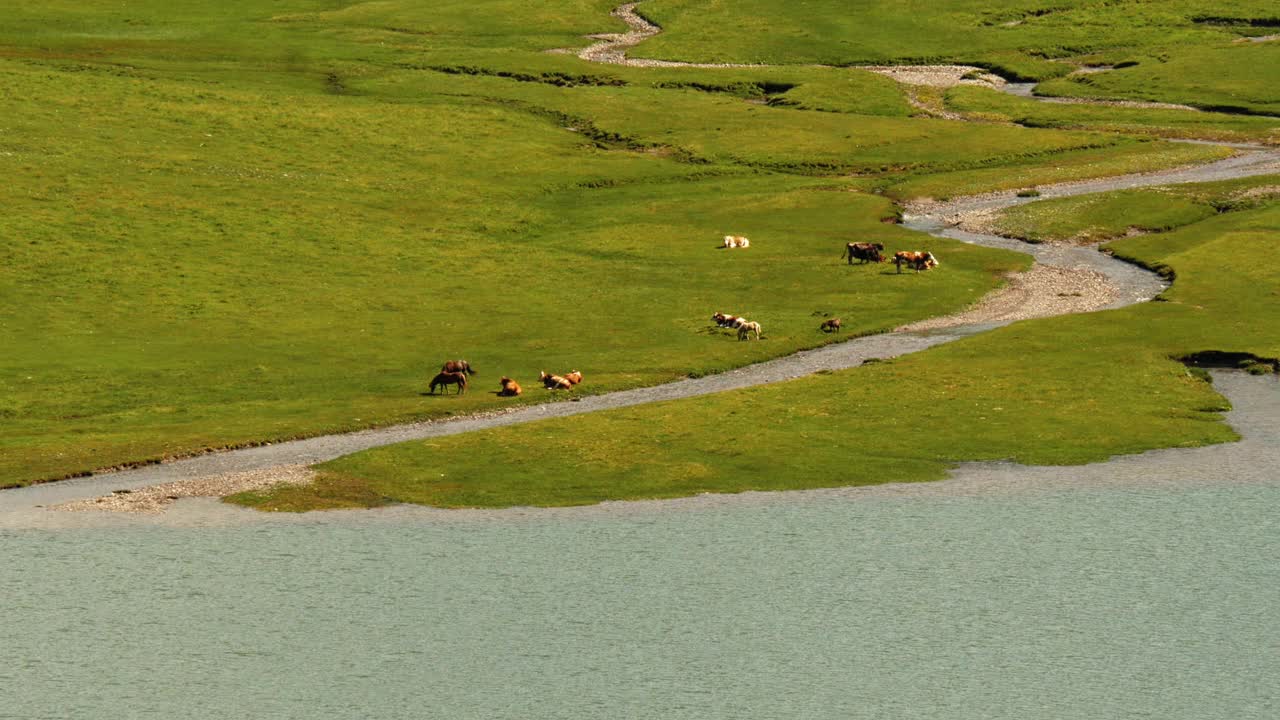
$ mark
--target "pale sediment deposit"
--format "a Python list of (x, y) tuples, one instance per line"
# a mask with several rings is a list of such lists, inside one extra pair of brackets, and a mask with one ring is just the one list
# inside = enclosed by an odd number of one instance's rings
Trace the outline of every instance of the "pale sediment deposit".
[(982, 323), (1002, 323), (1061, 314), (1089, 312), (1103, 308), (1114, 302), (1119, 296), (1118, 290), (1103, 273), (1086, 268), (1053, 266), (1037, 264), (1027, 272), (1010, 275), (1006, 286), (989, 294), (969, 309), (952, 315), (929, 319), (897, 328), (897, 331), (922, 331)]
[(200, 478), (175, 481), (134, 490), (118, 490), (109, 495), (61, 504), (50, 509), (76, 512), (101, 511), (152, 514), (162, 513), (169, 504), (183, 497), (223, 497), (242, 492), (267, 488), (283, 484), (306, 484), (314, 478), (314, 471), (303, 465), (283, 465), (264, 469), (223, 474)]

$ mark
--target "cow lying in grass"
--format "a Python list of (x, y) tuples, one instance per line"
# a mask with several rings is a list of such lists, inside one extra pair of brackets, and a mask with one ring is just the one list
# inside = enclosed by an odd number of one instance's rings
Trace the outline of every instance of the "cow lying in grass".
[(917, 273), (937, 266), (940, 264), (931, 252), (903, 251), (899, 251), (895, 253), (893, 262), (897, 268), (897, 272), (901, 274), (903, 265), (914, 268)]
[(573, 383), (564, 377), (548, 374), (544, 371), (540, 371), (540, 378), (543, 383), (545, 388), (551, 390), (569, 390), (573, 388)]
[(441, 389), (442, 395), (447, 389), (446, 385), (458, 385), (457, 395), (465, 392), (467, 387), (467, 375), (463, 372), (441, 372), (436, 375), (430, 383), (429, 394), (435, 394), (437, 387)]
[(727, 249), (740, 248), (747, 248), (751, 245), (749, 239), (741, 236), (728, 235), (723, 238), (723, 247)]
[(577, 385), (581, 383), (583, 379), (582, 373), (576, 370), (565, 375), (564, 378), (569, 381), (573, 385)]
[(849, 242), (841, 258), (848, 257), (848, 264), (852, 264), (855, 259), (861, 260), (860, 264), (865, 264), (869, 262), (884, 263), (886, 260), (882, 253), (885, 247), (882, 243), (871, 243)]
[(498, 394), (504, 397), (514, 397), (522, 394), (522, 388), (516, 381), (509, 377), (503, 376), (500, 380), (502, 389)]
[(823, 322), (820, 326), (820, 330), (824, 332), (839, 332), (841, 327), (841, 318), (832, 318)]

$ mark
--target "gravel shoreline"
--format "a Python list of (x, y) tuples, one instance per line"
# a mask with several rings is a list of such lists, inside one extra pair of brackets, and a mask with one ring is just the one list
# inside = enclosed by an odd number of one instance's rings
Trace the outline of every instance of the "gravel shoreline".
[(316, 474), (309, 467), (302, 465), (283, 465), (259, 470), (223, 474), (191, 480), (183, 480), (149, 486), (136, 490), (122, 489), (107, 495), (64, 503), (52, 506), (51, 510), (74, 512), (104, 511), (149, 514), (160, 514), (175, 501), (182, 498), (199, 497), (219, 498), (242, 492), (288, 484), (293, 485), (310, 483)]

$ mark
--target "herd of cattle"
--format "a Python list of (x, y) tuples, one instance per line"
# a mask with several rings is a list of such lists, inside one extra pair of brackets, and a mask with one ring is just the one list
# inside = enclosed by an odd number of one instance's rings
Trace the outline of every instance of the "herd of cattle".
[[(861, 264), (886, 262), (884, 243), (848, 242), (841, 259), (848, 258), (848, 264), (853, 265), (856, 258)], [(918, 273), (938, 266), (939, 262), (930, 251), (899, 251), (894, 253), (892, 261), (900, 274), (904, 266), (913, 269)], [(748, 339), (752, 332), (758, 340), (762, 331), (759, 323), (748, 321), (743, 317), (717, 312), (710, 317), (718, 327), (736, 329), (740, 340)], [(739, 236), (724, 236), (723, 248), (745, 248), (750, 246), (747, 238)], [(840, 331), (842, 322), (839, 317), (826, 319), (818, 328), (827, 333)]]
[[(457, 394), (465, 393), (469, 384), (468, 376), (477, 374), (467, 360), (451, 360), (444, 363), (440, 371), (430, 382), (429, 394), (435, 394), (438, 387), (443, 395), (449, 385), (457, 385)], [(545, 388), (552, 390), (569, 390), (583, 381), (583, 374), (576, 370), (561, 376), (540, 371), (540, 378)], [(496, 393), (503, 397), (514, 397), (522, 394), (522, 389), (518, 382), (506, 375), (500, 378), (501, 390)]]
[[(449, 385), (458, 386), (457, 394), (465, 393), (468, 385), (468, 376), (476, 374), (467, 361), (463, 360), (446, 361), (440, 371), (431, 381), (429, 393), (434, 395), (438, 387), (443, 394)], [(761, 339), (762, 325), (743, 317), (716, 312), (710, 318), (719, 328), (736, 329), (738, 340)], [(860, 264), (887, 262), (884, 243), (849, 242), (841, 256), (847, 259), (851, 266), (856, 258)], [(904, 266), (914, 269), (917, 273), (937, 267), (940, 263), (931, 252), (899, 251), (894, 253), (892, 260), (900, 274)], [(540, 380), (547, 390), (569, 390), (582, 382), (583, 375), (576, 370), (561, 376), (540, 371)], [(522, 394), (522, 389), (518, 382), (504, 375), (500, 380), (501, 389), (497, 394), (504, 397), (514, 397)], [(746, 237), (729, 235), (724, 237), (723, 248), (750, 248), (750, 242)], [(818, 328), (824, 332), (840, 332), (842, 319), (836, 317), (824, 320)]]

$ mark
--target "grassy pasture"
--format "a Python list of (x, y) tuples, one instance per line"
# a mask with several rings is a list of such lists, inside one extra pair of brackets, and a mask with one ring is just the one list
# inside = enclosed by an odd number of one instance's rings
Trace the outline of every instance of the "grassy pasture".
[[(941, 62), (961, 62), (989, 67), (1008, 77), (1043, 80), (1067, 74), (1072, 66), (1054, 60), (1090, 54), (1178, 53), (1185, 49), (1220, 46), (1239, 36), (1232, 27), (1195, 21), (1201, 16), (1229, 14), (1236, 18), (1274, 17), (1275, 5), (1267, 0), (1244, 0), (1225, 12), (1221, 4), (1204, 0), (1167, 0), (1156, 4), (1139, 0), (1099, 3), (1088, 0), (1064, 0), (1050, 4), (1031, 0), (1011, 0), (995, 4), (981, 0), (874, 0), (870, 2), (746, 0), (730, 3), (709, 3), (692, 0), (655, 0), (641, 3), (636, 10), (661, 25), (666, 32), (637, 47), (633, 56), (710, 62), (859, 64)], [(1236, 72), (1249, 72), (1243, 57), (1224, 58)]]
[[(1142, 57), (1135, 65), (1101, 73), (1074, 76), (1041, 84), (1035, 91), (1044, 95), (1177, 102), (1207, 109), (1275, 116), (1280, 115), (1280, 101), (1275, 94), (1275, 79), (1280, 76), (1280, 42), (1272, 41), (1261, 43), (1235, 43), (1179, 49), (1177, 53), (1163, 53), (1155, 57)], [(1276, 14), (1274, 4), (1270, 14)]]
[[(833, 190), (829, 180), (760, 174), (732, 166), (680, 163), (641, 149), (599, 147), (538, 112), (469, 95), (425, 94), (410, 102), (355, 94), (336, 102), (327, 93), (216, 85), (5, 62), (6, 104), (11, 110), (0, 161), (16, 183), (7, 196), (0, 321), (5, 352), (0, 478), (12, 483), (204, 448), (482, 409), (499, 402), (482, 391), (451, 402), (418, 397), (436, 362), (466, 355), (493, 381), (501, 371), (527, 379), (541, 369), (583, 369), (597, 392), (723, 369), (826, 341), (812, 331), (812, 312), (872, 307), (852, 332), (872, 332), (964, 304), (994, 284), (998, 272), (1022, 262), (1013, 255), (973, 251), (957, 262), (955, 280), (921, 293), (904, 285), (858, 283), (836, 256), (848, 238), (875, 236), (900, 246), (938, 246), (880, 221), (895, 215), (887, 199)], [(715, 309), (751, 314), (765, 322), (768, 342), (741, 344), (701, 333)], [(712, 247), (727, 232), (745, 233), (757, 241), (751, 253), (730, 255)], [(716, 97), (691, 91), (668, 91), (711, 102)]]
[(945, 98), (947, 107), (979, 118), (1016, 123), (1023, 126), (1065, 129), (1082, 129), (1145, 136), (1204, 139), (1232, 142), (1257, 142), (1280, 145), (1280, 121), (1272, 118), (1183, 110), (1049, 103), (1013, 96), (990, 89), (970, 86), (960, 86), (947, 91)]
[(1214, 183), (1190, 184), (1129, 190), (1039, 201), (1006, 209), (998, 218), (995, 227), (1000, 234), (1035, 241), (1058, 241), (1097, 242), (1121, 237), (1131, 232), (1164, 232), (1200, 221), (1219, 213), (1252, 209), (1280, 197), (1280, 176), (1260, 176)]
[[(969, 304), (1025, 258), (921, 237), (882, 222), (896, 214), (889, 198), (1030, 184), (1179, 164), (1218, 155), (1219, 149), (1136, 141), (1093, 132), (972, 125), (914, 118), (894, 83), (869, 73), (827, 68), (644, 71), (593, 65), (544, 49), (585, 45), (583, 34), (610, 28), (609, 2), (335, 3), (328, 0), (110, 3), (94, 0), (22, 5), (0, 16), (0, 168), (6, 175), (0, 245), (0, 485), (20, 484), (120, 464), (221, 447), (493, 408), (499, 400), (485, 392), (503, 372), (528, 380), (542, 368), (586, 372), (593, 393), (732, 367), (824, 342), (812, 313), (863, 308), (853, 332), (873, 332)], [(869, 238), (946, 253), (949, 270), (922, 290), (841, 265), (837, 256), (845, 240)], [(482, 386), (460, 400), (418, 396), (440, 360), (461, 355), (480, 366)], [(740, 312), (764, 321), (768, 341), (748, 344), (704, 332), (712, 310)], [(729, 254), (711, 247), (729, 231), (755, 240), (750, 253)]]
[[(408, 502), (450, 507), (589, 504), (605, 500), (674, 497), (700, 493), (794, 489), (939, 479), (950, 464), (961, 461), (1006, 459), (1026, 463), (1074, 464), (1152, 448), (1197, 445), (1232, 440), (1233, 432), (1219, 421), (1224, 401), (1172, 358), (1211, 349), (1280, 357), (1276, 296), (1280, 291), (1280, 271), (1271, 249), (1280, 226), (1280, 206), (1273, 202), (1256, 209), (1216, 216), (1170, 233), (1128, 239), (1111, 245), (1117, 254), (1154, 266), (1166, 265), (1177, 270), (1178, 283), (1158, 301), (1113, 311), (1024, 322), (893, 361), (772, 386), (379, 448), (323, 464), (317, 484), (235, 496), (231, 501), (269, 510), (299, 510)], [(1250, 256), (1250, 264), (1223, 262), (1223, 257)]]

